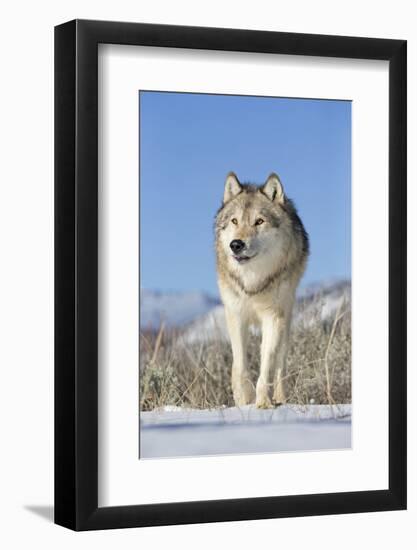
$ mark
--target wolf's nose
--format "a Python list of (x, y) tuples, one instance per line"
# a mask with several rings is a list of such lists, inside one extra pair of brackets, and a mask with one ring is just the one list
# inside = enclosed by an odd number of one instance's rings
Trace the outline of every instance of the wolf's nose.
[(234, 239), (236, 240), (231, 241), (230, 246), (231, 250), (236, 254), (240, 252), (245, 248), (245, 244), (242, 240), (238, 239)]

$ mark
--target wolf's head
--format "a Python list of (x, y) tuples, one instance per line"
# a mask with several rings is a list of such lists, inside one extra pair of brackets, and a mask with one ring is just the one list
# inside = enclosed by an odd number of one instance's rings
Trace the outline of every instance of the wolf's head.
[(226, 179), (224, 192), (223, 203), (216, 216), (216, 242), (218, 261), (220, 256), (222, 262), (226, 262), (229, 269), (242, 274), (255, 271), (267, 274), (294, 260), (305, 258), (308, 252), (308, 238), (300, 219), (293, 204), (286, 196), (279, 177), (273, 173), (268, 177), (264, 185), (259, 186), (248, 184), (241, 184), (234, 173), (229, 173)]

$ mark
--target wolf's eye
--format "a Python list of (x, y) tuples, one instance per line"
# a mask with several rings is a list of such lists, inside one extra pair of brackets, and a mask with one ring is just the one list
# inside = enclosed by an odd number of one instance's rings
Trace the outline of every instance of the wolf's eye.
[(262, 224), (263, 222), (264, 224), (264, 220), (262, 218), (258, 218), (257, 220), (256, 218), (255, 225), (257, 226)]
[(234, 218), (230, 221), (235, 225), (239, 224), (238, 223), (237, 219), (235, 218)]

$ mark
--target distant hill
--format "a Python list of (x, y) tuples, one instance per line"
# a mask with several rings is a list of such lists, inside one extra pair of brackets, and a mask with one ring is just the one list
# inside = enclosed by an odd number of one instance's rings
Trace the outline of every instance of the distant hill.
[(220, 304), (219, 299), (210, 296), (203, 292), (196, 291), (188, 292), (162, 292), (141, 289), (140, 317), (142, 329), (158, 329), (163, 321), (168, 327), (177, 327), (185, 325), (202, 316)]
[[(300, 325), (302, 324), (310, 326), (318, 322), (324, 322), (333, 319), (338, 309), (344, 306), (350, 307), (351, 297), (351, 288), (350, 281), (331, 281), (333, 282), (312, 285), (303, 289), (299, 293), (293, 314), (293, 325)], [(220, 304), (213, 308), (207, 313), (194, 321), (184, 330), (183, 337), (186, 342), (191, 343), (201, 341), (207, 341), (219, 339), (228, 340), (228, 334), (225, 320), (224, 307)]]
[[(189, 342), (221, 338), (228, 339), (225, 322), (224, 309), (219, 299), (200, 291), (184, 292), (161, 292), (150, 290), (141, 290), (141, 304), (140, 309), (142, 330), (156, 330), (160, 327), (162, 320), (168, 327), (182, 328), (184, 339)], [(314, 323), (319, 318), (323, 321), (332, 318), (344, 301), (350, 303), (351, 297), (351, 288), (350, 281), (342, 280), (336, 280), (304, 287), (299, 291), (293, 317), (293, 323)]]

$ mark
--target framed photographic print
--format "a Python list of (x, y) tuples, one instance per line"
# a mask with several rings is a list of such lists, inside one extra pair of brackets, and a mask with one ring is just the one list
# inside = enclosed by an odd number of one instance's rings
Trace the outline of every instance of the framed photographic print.
[(392, 510), (406, 508), (406, 41), (394, 40), (76, 20), (55, 28), (55, 522), (75, 530), (82, 530)]

